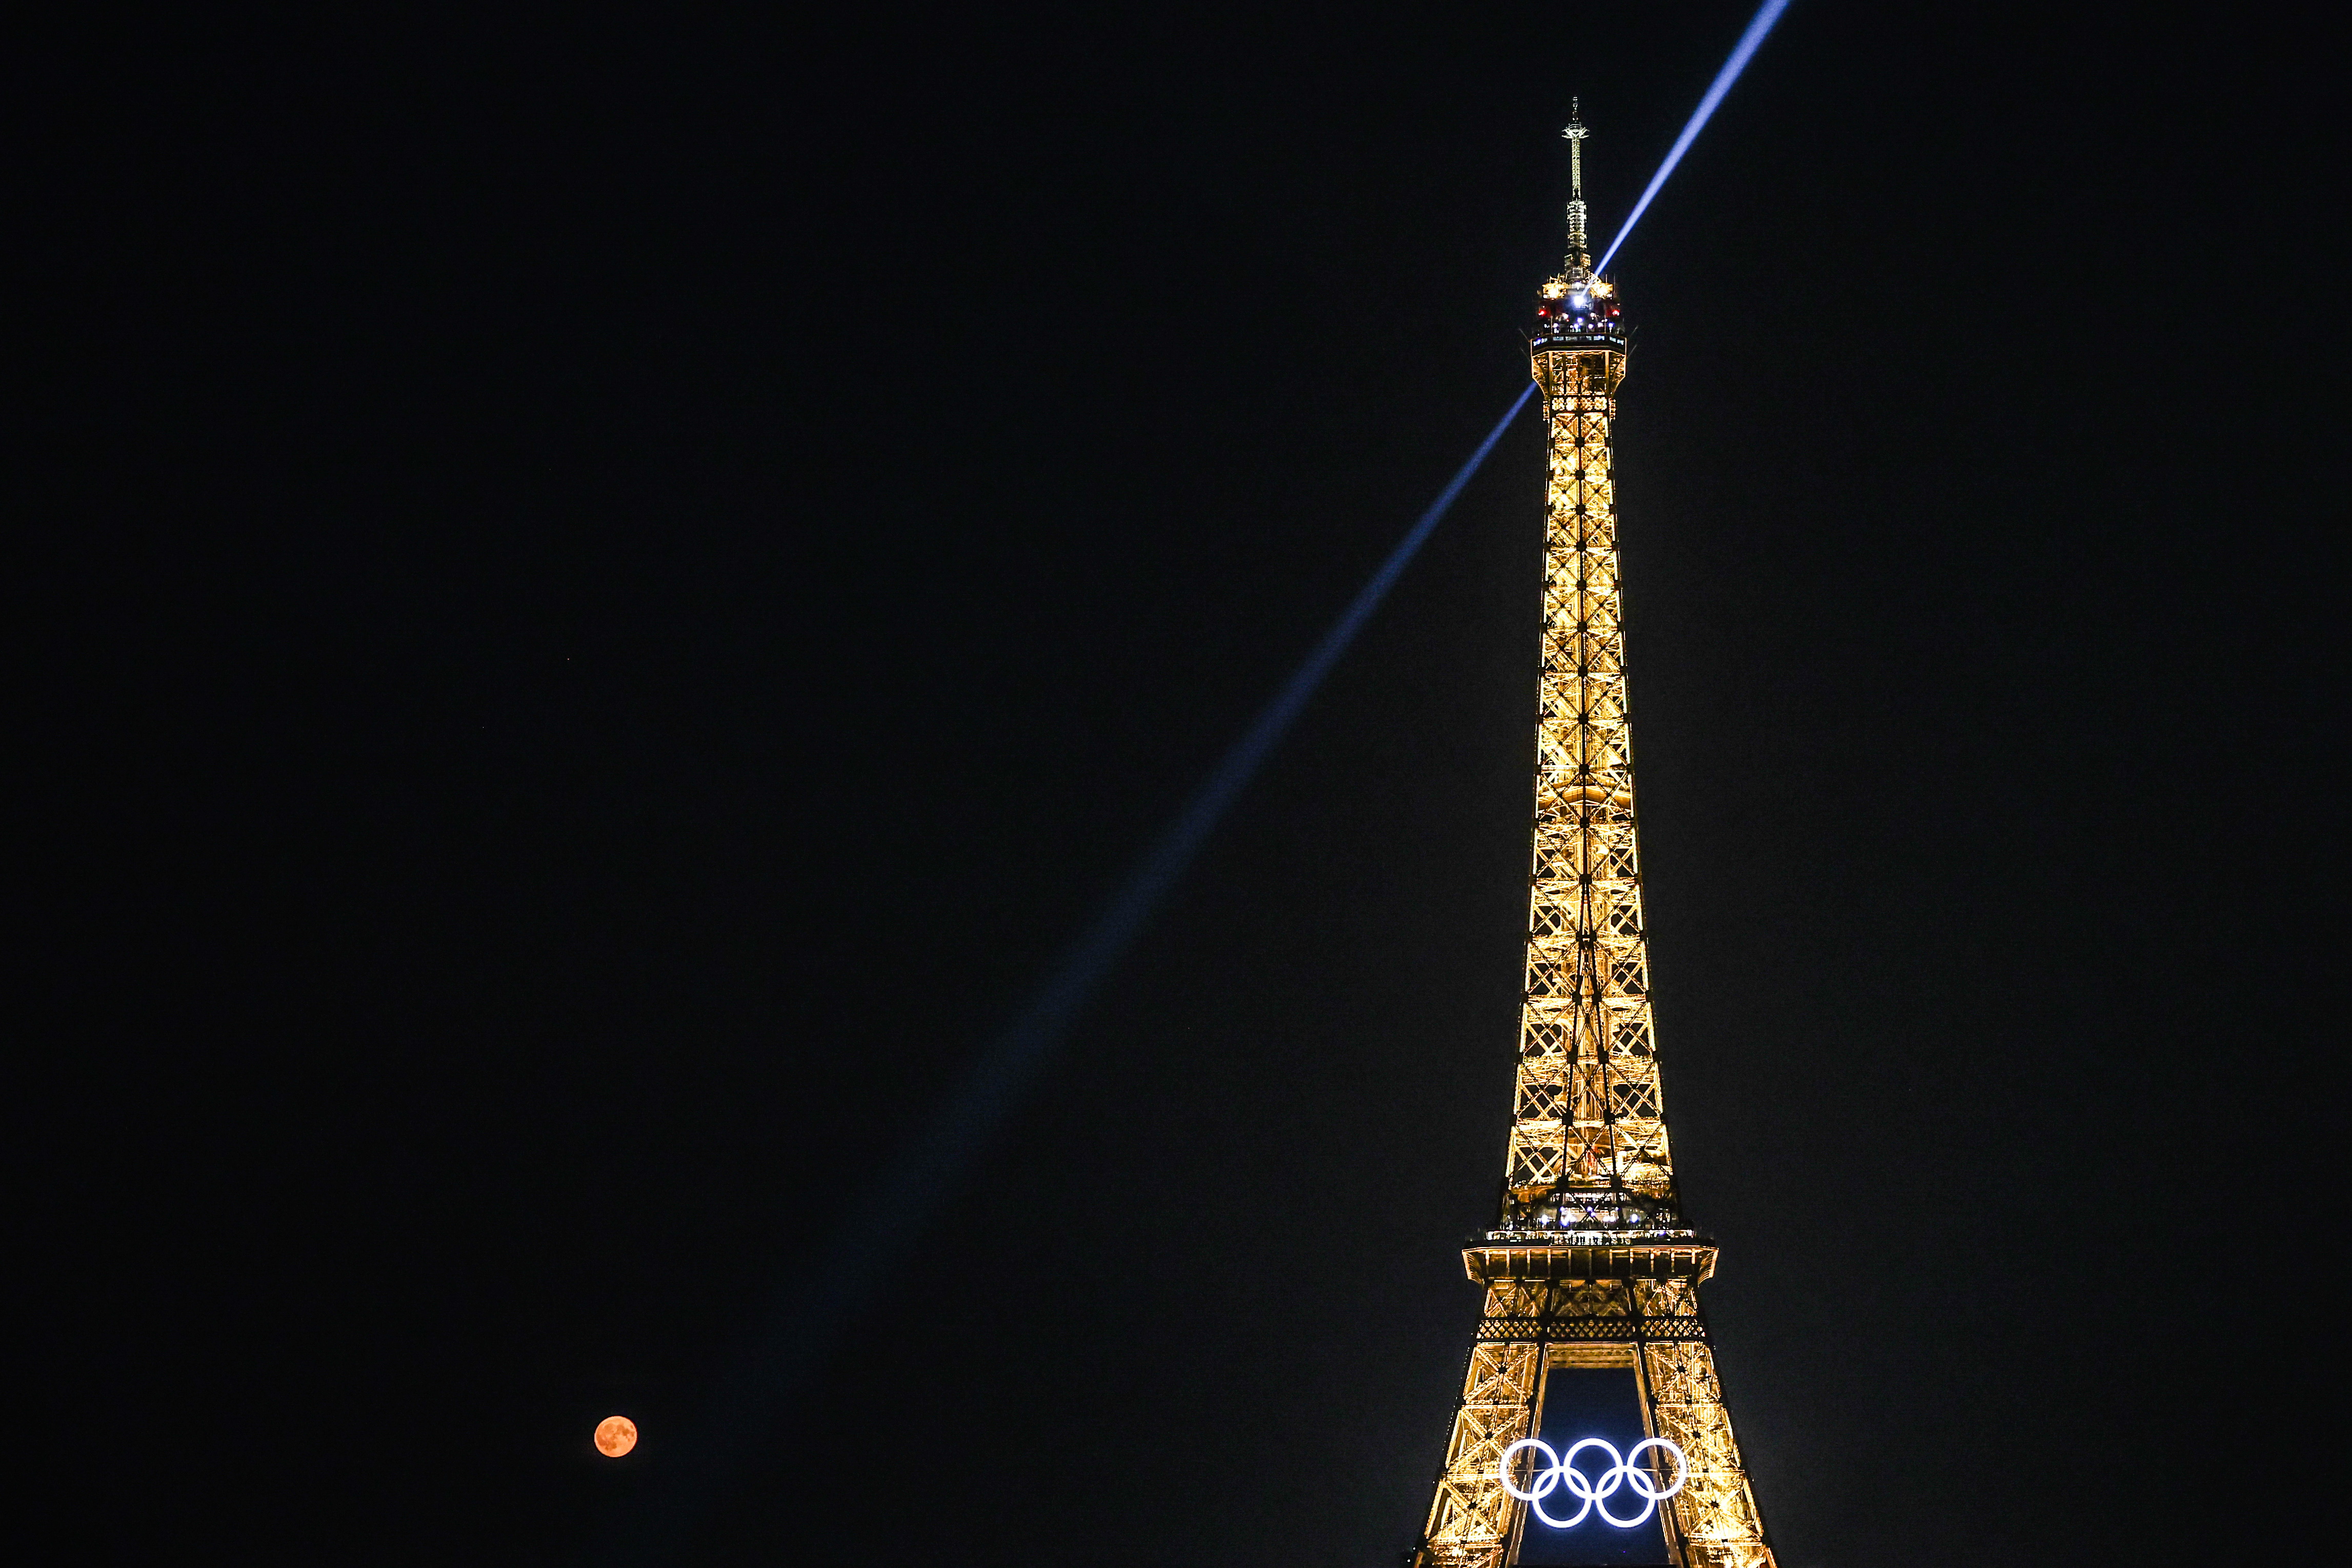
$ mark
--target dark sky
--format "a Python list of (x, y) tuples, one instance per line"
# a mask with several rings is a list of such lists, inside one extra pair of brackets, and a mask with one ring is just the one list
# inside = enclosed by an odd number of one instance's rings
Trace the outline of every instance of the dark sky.
[[(249, 27), (42, 42), (18, 58), (16, 309), (20, 721), (33, 791), (11, 880), (27, 935), (21, 1193), (58, 1395), (24, 1409), (97, 1492), (70, 1514), (91, 1559), (152, 1560), (155, 1540), (236, 1542), (250, 1562), (576, 1563), (661, 1489), (781, 1291), (824, 1268), (842, 1217), (1522, 384), (1532, 290), (1559, 258), (1569, 96), (1582, 96), (1596, 230), (1611, 234), (1747, 21), (1744, 5), (1193, 19), (1160, 12)], [(1757, 1492), (1788, 1568), (2283, 1559), (2309, 1528), (2290, 1389), (2323, 1363), (2337, 1041), (2332, 633), (2344, 506), (2320, 285), (2340, 270), (2339, 157), (2308, 37), (2278, 20), (1797, 1), (1616, 263), (1636, 342), (1617, 440), (1643, 839), (1664, 1077), (1687, 1210), (1724, 1247), (1708, 1309)], [(1476, 1306), (1457, 1247), (1491, 1218), (1507, 1118), (1525, 906), (1542, 474), (1533, 422), (1515, 429), (967, 1182), (900, 1221), (899, 1263), (804, 1396), (767, 1414), (741, 1479), (676, 1537), (677, 1561), (1389, 1567), (1420, 1528)], [(646, 1434), (623, 1465), (587, 1445), (614, 1409)]]

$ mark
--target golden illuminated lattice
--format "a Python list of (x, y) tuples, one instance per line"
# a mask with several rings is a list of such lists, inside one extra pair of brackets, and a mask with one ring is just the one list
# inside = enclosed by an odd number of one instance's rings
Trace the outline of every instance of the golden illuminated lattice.
[(1578, 162), (1567, 266), (1543, 287), (1532, 363), (1548, 426), (1549, 480), (1529, 929), (1515, 1104), (1497, 1227), (1464, 1253), (1470, 1277), (1486, 1287), (1485, 1308), (1423, 1538), (1413, 1560), (1419, 1568), (1501, 1568), (1516, 1561), (1524, 1508), (1500, 1483), (1502, 1453), (1535, 1430), (1547, 1366), (1623, 1366), (1637, 1380), (1649, 1434), (1677, 1444), (1687, 1461), (1686, 1481), (1664, 1510), (1664, 1536), (1680, 1568), (1773, 1568), (1774, 1562), (1721, 1395), (1696, 1291), (1716, 1265), (1714, 1244), (1684, 1224), (1674, 1178), (1654, 1048), (1637, 848), (1612, 469), (1612, 426), (1627, 351), (1613, 286), (1593, 273), (1584, 245), (1580, 123), (1568, 132)]
[(1532, 1230), (1640, 1228), (1675, 1217), (1674, 1184), (1654, 1049), (1636, 839), (1611, 469), (1611, 420), (1625, 357), (1622, 348), (1604, 343), (1537, 354), (1549, 429), (1550, 473), (1530, 914), (1517, 1103), (1505, 1184), (1515, 1203), (1505, 1227)]

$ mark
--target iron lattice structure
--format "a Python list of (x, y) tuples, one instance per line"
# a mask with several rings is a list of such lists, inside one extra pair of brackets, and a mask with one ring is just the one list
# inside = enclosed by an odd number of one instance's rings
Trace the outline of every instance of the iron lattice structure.
[(1569, 127), (1574, 185), (1566, 266), (1543, 287), (1531, 356), (1549, 434), (1546, 563), (1529, 929), (1516, 1102), (1497, 1226), (1464, 1252), (1468, 1276), (1485, 1288), (1485, 1305), (1415, 1568), (1499, 1568), (1517, 1560), (1525, 1506), (1502, 1486), (1499, 1464), (1510, 1444), (1534, 1434), (1549, 1368), (1622, 1366), (1633, 1370), (1650, 1434), (1673, 1440), (1687, 1460), (1686, 1484), (1664, 1508), (1667, 1550), (1684, 1568), (1772, 1568), (1774, 1561), (1722, 1397), (1696, 1291), (1717, 1258), (1713, 1242), (1683, 1224), (1673, 1171), (1654, 1041), (1639, 869), (1612, 473), (1612, 426), (1628, 350), (1613, 286), (1591, 270), (1580, 189), (1580, 122)]

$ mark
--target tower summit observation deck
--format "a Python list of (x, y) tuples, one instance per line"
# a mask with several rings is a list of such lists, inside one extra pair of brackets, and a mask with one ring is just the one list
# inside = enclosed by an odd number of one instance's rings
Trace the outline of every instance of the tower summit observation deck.
[(1505, 1564), (1673, 1564), (1676, 1568), (1773, 1568), (1774, 1562), (1719, 1388), (1697, 1290), (1717, 1260), (1713, 1240), (1685, 1224), (1673, 1172), (1648, 988), (1613, 504), (1612, 425), (1628, 349), (1615, 287), (1591, 268), (1580, 180), (1583, 124), (1569, 125), (1572, 187), (1564, 268), (1541, 287), (1530, 355), (1547, 420), (1549, 475), (1529, 921), (1515, 1106), (1496, 1224), (1463, 1254), (1486, 1299), (1415, 1568), (1505, 1568)]

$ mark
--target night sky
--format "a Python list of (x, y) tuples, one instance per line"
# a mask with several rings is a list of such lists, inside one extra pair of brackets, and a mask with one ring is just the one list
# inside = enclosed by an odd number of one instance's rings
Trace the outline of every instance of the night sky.
[[(1570, 95), (1581, 96), (1595, 240), (1612, 233), (1748, 20), (1744, 4), (1196, 18), (1163, 12), (242, 25), (31, 44), (13, 67), (17, 767), (28, 803), (16, 838), (18, 1289), (37, 1301), (41, 1385), (11, 1417), (78, 1477), (70, 1561), (152, 1561), (159, 1542), (233, 1545), (247, 1562), (575, 1563), (685, 1495), (680, 1457), (786, 1291), (829, 1268), (844, 1217), (1523, 384), (1533, 290), (1559, 262)], [(1797, 0), (1613, 265), (1636, 337), (1616, 436), (1635, 742), (1661, 1061), (1685, 1211), (1724, 1250), (1706, 1302), (1756, 1491), (1787, 1568), (2284, 1560), (2319, 1522), (2300, 1384), (2331, 1368), (2336, 941), (2341, 392), (2322, 286), (2341, 272), (2339, 135), (2285, 22)], [(1526, 904), (1542, 483), (1539, 426), (1519, 423), (982, 1159), (920, 1213), (817, 1384), (763, 1413), (738, 1479), (667, 1531), (676, 1562), (1391, 1567), (1422, 1525), (1478, 1304), (1457, 1249), (1492, 1219), (1508, 1110)], [(615, 1410), (645, 1435), (617, 1464), (589, 1445)]]

